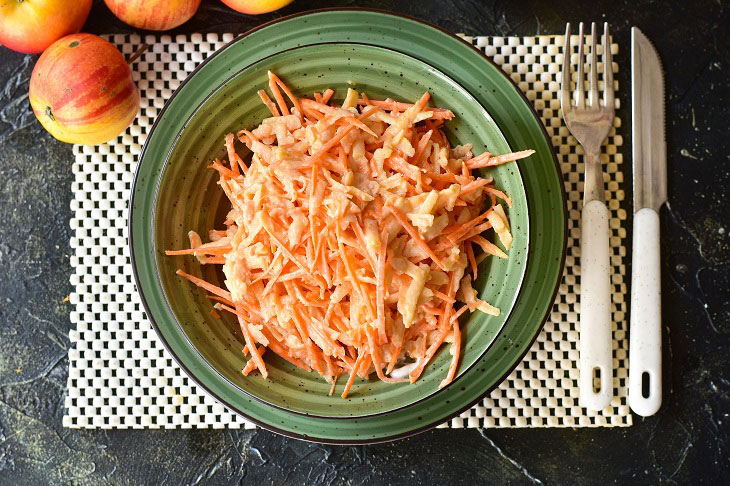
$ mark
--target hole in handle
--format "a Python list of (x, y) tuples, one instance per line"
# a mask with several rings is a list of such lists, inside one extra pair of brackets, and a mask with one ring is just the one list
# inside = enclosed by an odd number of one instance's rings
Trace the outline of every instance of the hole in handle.
[(646, 371), (642, 373), (641, 386), (641, 395), (644, 399), (648, 399), (650, 395), (650, 374)]
[(595, 367), (594, 366), (592, 375), (593, 392), (597, 394), (601, 391), (601, 371), (600, 367)]

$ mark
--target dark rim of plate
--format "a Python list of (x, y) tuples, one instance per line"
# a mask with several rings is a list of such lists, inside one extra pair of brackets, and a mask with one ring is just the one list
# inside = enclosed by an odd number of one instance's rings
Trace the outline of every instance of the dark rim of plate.
[[(459, 415), (479, 402), (500, 384), (518, 365), (532, 346), (540, 333), (552, 310), (552, 304), (540, 320), (539, 327), (521, 355), (507, 371), (490, 387), (468, 404), (444, 418), (403, 433), (380, 438), (358, 440), (317, 438), (284, 430), (247, 415), (236, 407), (213, 392), (190, 371), (170, 347), (153, 318), (143, 293), (139, 291), (139, 295), (149, 320), (166, 349), (185, 373), (190, 378), (209, 395), (249, 421), (262, 428), (288, 437), (317, 443), (339, 445), (354, 445), (384, 443), (416, 435), (433, 428)], [(187, 82), (214, 57), (227, 48), (241, 39), (268, 26), (302, 16), (327, 12), (348, 11), (365, 11), (398, 17), (424, 25), (457, 40), (476, 52), (509, 82), (528, 107), (547, 141), (551, 140), (544, 126), (532, 105), (525, 95), (502, 69), (477, 48), (463, 39), (440, 27), (420, 19), (405, 14), (379, 9), (352, 7), (348, 8), (329, 8), (313, 10), (293, 14), (273, 20), (255, 27), (240, 35), (217, 50), (197, 66), (180, 85), (167, 101), (150, 129), (148, 136), (138, 160), (142, 160), (146, 151), (148, 143), (159, 121), (171, 102)], [(136, 286), (141, 288), (135, 259), (133, 240), (134, 234), (132, 226), (134, 207), (134, 196), (138, 179), (139, 164), (132, 185), (128, 221), (128, 241), (131, 263)], [(564, 267), (567, 251), (567, 223), (563, 229), (563, 245), (560, 264), (560, 276)], [(563, 175), (552, 144), (548, 143), (550, 154), (558, 174)], [(561, 178), (560, 190), (563, 214), (567, 214), (566, 197), (565, 189)], [(558, 277), (551, 299), (551, 304), (555, 300), (562, 280)]]

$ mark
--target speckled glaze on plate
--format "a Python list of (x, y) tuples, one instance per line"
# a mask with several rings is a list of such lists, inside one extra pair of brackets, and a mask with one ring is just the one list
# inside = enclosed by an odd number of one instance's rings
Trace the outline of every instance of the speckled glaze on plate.
[[(251, 31), (222, 49), (198, 68), (178, 90), (158, 118), (148, 139), (137, 173), (130, 210), (130, 245), (137, 282), (147, 312), (163, 342), (190, 376), (217, 399), (259, 425), (289, 436), (329, 443), (356, 443), (384, 441), (413, 434), (434, 426), (472, 405), (503, 379), (520, 360), (541, 328), (556, 292), (564, 258), (566, 222), (562, 181), (553, 152), (538, 119), (523, 96), (504, 74), (475, 49), (456, 37), (416, 20), (380, 12), (359, 10), (330, 10), (285, 18)], [(240, 388), (215, 370), (194, 348), (170, 311), (157, 275), (155, 242), (153, 228), (156, 183), (173, 141), (187, 119), (212, 90), (238, 70), (263, 58), (303, 45), (338, 42), (371, 44), (396, 50), (427, 62), (460, 84), (486, 107), (514, 149), (533, 147), (539, 152), (521, 167), (529, 208), (530, 243), (521, 292), (509, 318), (493, 344), (455, 384), (410, 406), (375, 416), (337, 419), (307, 416), (271, 406), (241, 392)]]
[[(456, 117), (445, 125), (447, 135), (454, 144), (472, 143), (476, 152), (506, 153), (509, 147), (493, 121), (477, 101), (459, 85), (429, 65), (399, 52), (366, 45), (338, 43), (311, 45), (287, 50), (265, 58), (235, 73), (210, 95), (194, 112), (176, 138), (159, 181), (154, 228), (157, 264), (168, 304), (186, 336), (207, 362), (227, 380), (255, 398), (286, 410), (321, 417), (361, 417), (383, 413), (411, 405), (439, 391), (438, 386), (449, 370), (450, 355), (445, 345), (415, 384), (387, 384), (377, 379), (357, 380), (347, 399), (336, 398), (345, 384), (342, 380), (334, 397), (327, 396), (331, 386), (316, 373), (300, 370), (272, 353), (265, 356), (271, 379), (263, 380), (257, 372), (245, 377), (240, 372), (247, 360), (240, 351), (245, 345), (237, 320), (226, 312), (219, 320), (212, 313), (214, 302), (207, 298), (207, 293), (174, 274), (179, 267), (224, 288), (220, 266), (200, 265), (194, 257), (165, 257), (164, 249), (188, 247), (187, 232), (192, 229), (204, 236), (211, 228), (220, 228), (231, 206), (217, 183), (217, 173), (207, 168), (210, 159), (226, 157), (222, 141), (227, 133), (257, 126), (269, 113), (255, 92), (267, 86), (267, 71), (276, 72), (299, 95), (306, 95), (332, 87), (336, 93), (335, 100), (341, 100), (350, 86), (374, 99), (395, 98), (408, 101), (416, 100), (426, 91), (431, 92), (433, 105), (450, 108)], [(481, 266), (477, 288), (483, 289), (483, 298), (503, 310), (499, 318), (475, 312), (463, 324), (463, 356), (457, 377), (461, 376), (480, 358), (498, 334), (517, 299), (525, 268), (529, 233), (526, 198), (517, 164), (509, 164), (488, 171), (499, 188), (506, 191), (514, 201), (509, 211), (516, 237), (508, 259), (487, 259)]]

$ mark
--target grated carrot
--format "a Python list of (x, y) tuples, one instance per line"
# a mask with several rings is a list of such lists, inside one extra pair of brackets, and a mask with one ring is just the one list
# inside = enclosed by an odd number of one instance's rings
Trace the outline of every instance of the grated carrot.
[(456, 300), (449, 296), (437, 290), (432, 290), (433, 294), (440, 299), (445, 302), (451, 303), (452, 304), (456, 303)]
[(279, 86), (273, 73), (269, 71), (268, 73), (269, 81), (269, 87), (273, 94), (279, 109), (282, 115), (289, 115), (290, 111), (279, 89)]
[(501, 258), (507, 258), (507, 255), (499, 247), (480, 236), (473, 236), (469, 241), (473, 242), (481, 247), (484, 252)]
[(188, 249), (174, 250), (166, 250), (165, 254), (169, 256), (182, 255), (195, 255), (199, 254), (208, 255), (222, 255), (228, 253), (232, 248), (229, 244), (224, 246), (214, 246), (202, 248), (201, 247)]
[(429, 256), (437, 266), (446, 271), (446, 269), (443, 264), (433, 251), (418, 233), (416, 229), (409, 223), (401, 212), (396, 208), (392, 206), (387, 207), (397, 220), (404, 228), (411, 237)]
[[(451, 311), (453, 310), (453, 304), (446, 302), (444, 308), (444, 314), (440, 317), (439, 330), (435, 340), (431, 344), (423, 356), (419, 359), (417, 367), (409, 373), (410, 382), (413, 383), (419, 378), (425, 367), (429, 362), (443, 343), (448, 335), (448, 326), (453, 324), (450, 320)], [(456, 279), (456, 271), (450, 272), (449, 291), (449, 296), (454, 298), (459, 283)]]
[(473, 169), (499, 165), (509, 162), (519, 160), (530, 156), (536, 152), (533, 150), (526, 150), (497, 156), (477, 157), (465, 162), (468, 168)]
[(186, 273), (179, 269), (175, 273), (189, 280), (198, 286), (217, 296), (225, 298), (229, 301), (233, 300), (230, 292), (224, 290), (201, 279), (192, 275)]
[(473, 280), (476, 280), (478, 271), (477, 266), (472, 246), (470, 240), (465, 243), (466, 252), (468, 261), (471, 267), (473, 276)]
[(343, 399), (347, 397), (352, 386), (363, 358), (366, 354), (362, 353), (358, 355), (350, 373), (348, 380), (341, 396)]
[(385, 277), (387, 254), (387, 231), (381, 232), (381, 241), (378, 254), (376, 278), (376, 294), (377, 316), (379, 344), (386, 344), (388, 340), (386, 328), (385, 303), (386, 294), (385, 281)]
[(310, 162), (313, 163), (318, 160), (322, 158), (326, 153), (337, 145), (347, 134), (355, 128), (352, 124), (350, 126), (342, 128), (338, 130), (336, 135), (331, 139), (316, 153), (310, 158)]
[(472, 182), (471, 182), (466, 185), (461, 187), (460, 196), (470, 193), (476, 190), (489, 184), (489, 181), (486, 179), (478, 179)]
[(433, 130), (429, 130), (422, 136), (417, 145), (416, 150), (411, 162), (413, 165), (420, 166), (429, 142), (433, 133)]
[(234, 140), (234, 135), (231, 133), (226, 136), (225, 141), (225, 145), (226, 147), (230, 165), (234, 174), (237, 175), (239, 174), (239, 167), (241, 167), (245, 173), (247, 169), (243, 161), (240, 157), (236, 152), (233, 144)]
[(460, 356), (461, 344), (461, 332), (458, 320), (454, 320), (452, 326), (453, 341), (451, 346), (452, 360), (448, 372), (447, 377), (440, 383), (439, 388), (440, 389), (452, 382), (457, 370)]
[(218, 161), (215, 161), (207, 167), (217, 170), (220, 174), (222, 176), (230, 178), (235, 178), (238, 174), (230, 169), (227, 168), (221, 165)]
[[(248, 376), (251, 372), (252, 371), (257, 368), (257, 366), (255, 360), (251, 359), (250, 359), (245, 366), (242, 371), (243, 376)], [(265, 352), (267, 348), (263, 346), (259, 346), (258, 348), (257, 346), (257, 351), (262, 357)]]
[(265, 366), (257, 347), (255, 345), (249, 329), (248, 328), (248, 324), (243, 320), (241, 316), (238, 316), (238, 320), (248, 348), (251, 355), (251, 360), (254, 361), (255, 365), (261, 373), (264, 379), (268, 378), (268, 373)]
[[(391, 101), (361, 99), (357, 101), (359, 105), (371, 105), (386, 109), (391, 109), (395, 112), (404, 111), (414, 106), (413, 104)], [(436, 108), (427, 110), (429, 111), (433, 111), (432, 119), (438, 120), (441, 119), (452, 119), (454, 115), (450, 110), (446, 110)]]
[[(493, 187), (486, 187), (485, 191), (503, 200), (507, 203), (508, 207), (512, 207), (512, 199), (503, 192)], [(494, 205), (494, 202), (491, 204)]]
[(257, 93), (263, 102), (269, 109), (272, 115), (272, 116), (276, 117), (280, 116), (279, 111), (276, 104), (272, 101), (268, 95), (265, 90), (258, 90)]
[[(207, 291), (214, 302), (211, 314), (220, 317), (215, 310), (231, 313), (238, 321), (245, 344), (243, 354), (251, 356), (241, 371), (246, 377), (257, 370), (265, 380), (269, 376), (263, 356), (269, 350), (294, 366), (319, 373), (331, 386), (331, 396), (341, 375), (349, 375), (340, 397), (346, 398), (352, 391), (356, 377), (367, 378), (372, 374), (387, 383), (418, 380), (444, 342), (450, 341), (451, 361), (441, 388), (455, 379), (461, 357), (462, 332), (457, 318), (487, 302), (472, 299), (471, 279), (477, 279), (478, 262), (489, 256), (507, 257), (506, 253), (481, 234), (502, 220), (499, 236), (510, 237), (508, 221), (494, 217), (497, 198), (511, 206), (511, 198), (495, 187), (492, 177), (480, 177), (474, 169), (494, 166), (531, 155), (532, 150), (494, 156), (487, 152), (473, 157), (470, 147), (452, 148), (444, 132), (444, 122), (453, 118), (452, 111), (427, 106), (431, 96), (427, 91), (414, 104), (393, 100), (374, 100), (350, 90), (344, 103), (330, 104), (335, 92), (331, 88), (310, 97), (297, 97), (277, 74), (268, 72), (268, 93), (261, 89), (257, 95), (272, 114), (255, 130), (244, 129), (225, 137), (227, 160), (213, 160), (208, 167), (217, 171), (219, 185), (232, 204), (222, 229), (209, 229), (209, 243), (203, 244), (198, 233), (189, 232), (190, 248), (166, 251), (167, 255), (193, 255), (202, 264), (223, 264), (226, 290), (180, 270), (176, 273)], [(399, 363), (414, 358), (417, 364), (405, 380), (390, 376)], [(237, 137), (252, 153), (245, 164), (233, 144)], [(464, 291), (456, 296), (463, 279)]]

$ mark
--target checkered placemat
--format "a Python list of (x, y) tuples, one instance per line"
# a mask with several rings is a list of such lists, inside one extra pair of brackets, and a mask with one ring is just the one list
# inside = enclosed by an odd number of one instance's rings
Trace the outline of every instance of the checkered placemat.
[[(71, 228), (75, 232), (71, 241), (74, 291), (70, 297), (73, 306), (68, 391), (63, 426), (75, 428), (144, 428), (207, 427), (254, 428), (252, 424), (215, 401), (186, 377), (159, 341), (145, 315), (134, 284), (127, 242), (128, 201), (136, 163), (148, 131), (165, 102), (197, 64), (231, 39), (233, 35), (195, 34), (186, 37), (119, 35), (106, 37), (129, 56), (144, 42), (152, 47), (134, 64), (134, 77), (141, 94), (141, 112), (126, 133), (113, 142), (96, 146), (73, 146), (75, 154)], [(626, 211), (619, 206), (624, 199), (621, 148), (623, 140), (616, 130), (622, 123), (617, 117), (602, 153), (610, 214), (613, 298), (614, 400), (603, 412), (590, 412), (578, 404), (579, 223), (582, 188), (582, 150), (560, 120), (559, 93), (562, 36), (534, 37), (482, 37), (466, 38), (490, 57), (518, 84), (543, 120), (561, 162), (568, 199), (569, 227), (566, 266), (552, 314), (534, 345), (514, 372), (481, 403), (441, 427), (524, 427), (631, 426), (632, 419), (627, 402), (628, 349), (625, 294)]]

